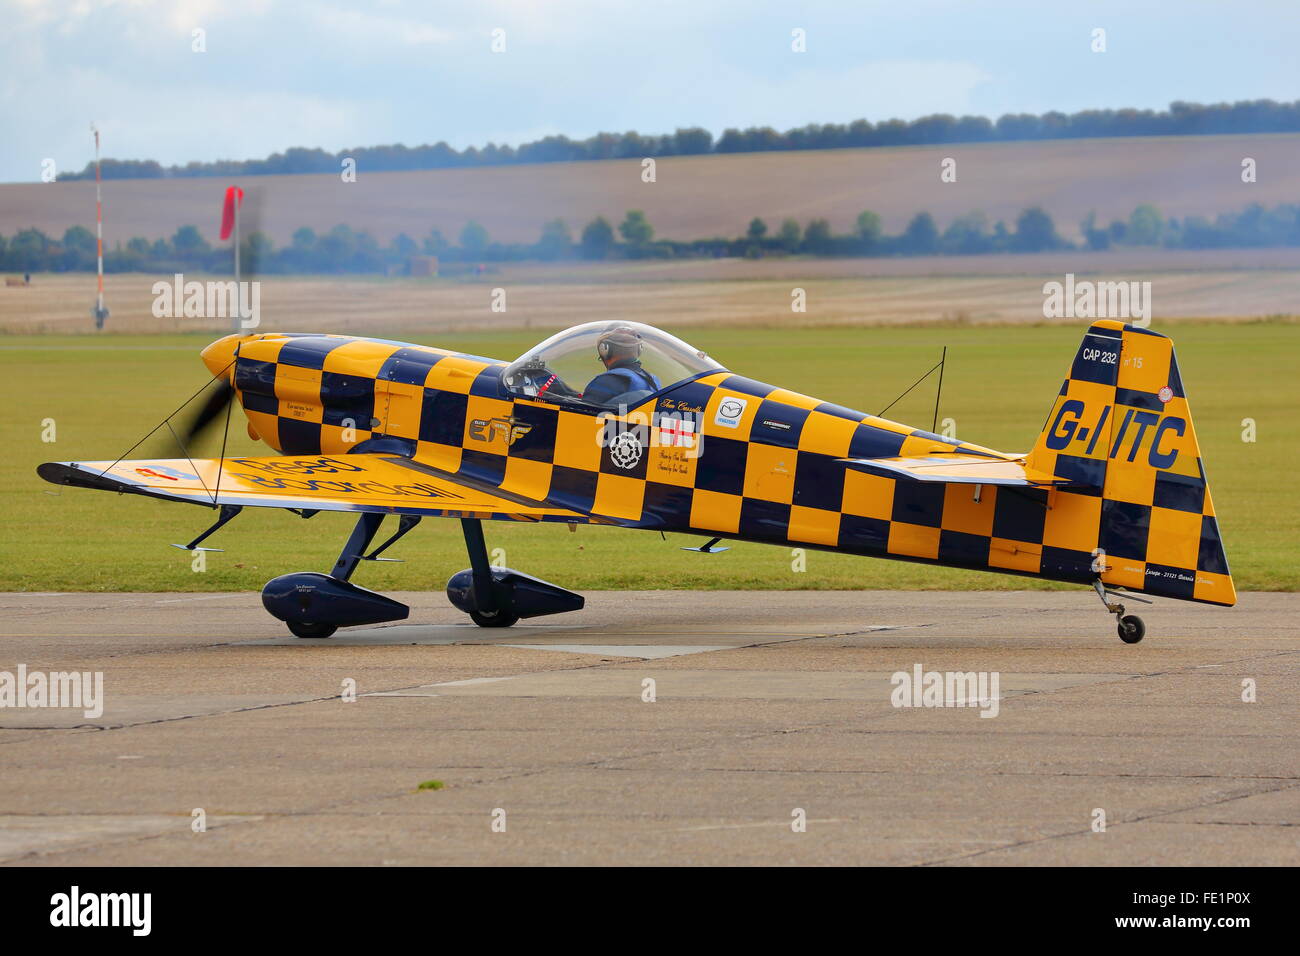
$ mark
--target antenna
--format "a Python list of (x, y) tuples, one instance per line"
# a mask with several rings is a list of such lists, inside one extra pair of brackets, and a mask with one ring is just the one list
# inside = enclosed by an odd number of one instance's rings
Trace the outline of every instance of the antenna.
[(918, 379), (873, 417), (881, 417), (891, 408), (937, 370), (941, 368), (941, 362), (932, 367)]
[(939, 366), (939, 374), (936, 392), (936, 397), (932, 428), (932, 433), (937, 433), (937, 423), (940, 399), (941, 395), (944, 369), (946, 362), (946, 344), (943, 349)]
[(104, 305), (103, 231), (100, 156), (100, 136), (96, 125), (92, 122), (91, 127), (95, 146), (97, 247), (97, 295), (96, 304), (92, 312), (96, 325), (96, 329), (102, 329), (109, 312)]

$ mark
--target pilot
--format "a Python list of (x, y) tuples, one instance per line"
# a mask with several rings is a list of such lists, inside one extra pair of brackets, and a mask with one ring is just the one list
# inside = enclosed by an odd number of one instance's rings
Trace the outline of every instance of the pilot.
[(589, 383), (582, 395), (583, 401), (600, 405), (611, 405), (613, 399), (630, 392), (656, 392), (662, 387), (657, 377), (643, 367), (639, 359), (642, 347), (641, 336), (629, 327), (612, 326), (601, 333), (597, 343), (597, 356), (606, 369)]

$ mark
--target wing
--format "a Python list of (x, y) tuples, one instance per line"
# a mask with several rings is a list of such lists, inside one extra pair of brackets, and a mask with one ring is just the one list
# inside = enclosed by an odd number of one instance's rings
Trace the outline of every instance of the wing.
[(1025, 468), (1022, 459), (991, 459), (985, 456), (954, 454), (950, 455), (904, 458), (838, 459), (852, 469), (891, 478), (924, 482), (980, 484), (1002, 486), (1037, 487), (1051, 487), (1075, 484), (1069, 480)]
[(378, 454), (352, 454), (340, 456), (299, 456), (211, 459), (182, 459), (47, 463), (38, 466), (38, 474), (51, 483), (137, 494), (210, 506), (216, 504), (282, 508), (312, 511), (324, 510), (448, 517), (496, 518), (529, 521), (553, 520), (590, 522), (587, 515), (469, 487), (447, 474), (398, 456)]

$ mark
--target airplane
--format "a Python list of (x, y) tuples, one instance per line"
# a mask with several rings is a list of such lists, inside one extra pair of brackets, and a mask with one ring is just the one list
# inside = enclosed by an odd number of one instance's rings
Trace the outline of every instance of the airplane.
[[(265, 332), (227, 335), (201, 350), (216, 387), (180, 446), (239, 403), (250, 435), (277, 452), (272, 456), (162, 459), (44, 463), (36, 471), (49, 482), (192, 503), (216, 510), (215, 524), (180, 549), (192, 551), (247, 506), (282, 508), (308, 519), (321, 511), (356, 512), (358, 522), (329, 572), (293, 572), (272, 579), (262, 591), (264, 607), (300, 638), (326, 638), (340, 628), (406, 619), (409, 607), (350, 582), (360, 561), (376, 559), (426, 517), (459, 518), (471, 566), (447, 582), (449, 600), (481, 627), (509, 627), (524, 618), (580, 610), (583, 596), (516, 570), (489, 565), (483, 520), (582, 523), (707, 536), (698, 553), (717, 554), (721, 540), (759, 542), (1050, 579), (1095, 589), (1125, 644), (1142, 641), (1146, 626), (1119, 599), (1152, 603), (1145, 595), (1232, 606), (1236, 598), (1172, 341), (1158, 332), (1112, 320), (1090, 325), (1030, 452), (1006, 453), (912, 427), (738, 375), (669, 333), (637, 322), (589, 322), (557, 333), (512, 362), (392, 341), (343, 335)], [(382, 545), (369, 549), (386, 515), (398, 525)]]

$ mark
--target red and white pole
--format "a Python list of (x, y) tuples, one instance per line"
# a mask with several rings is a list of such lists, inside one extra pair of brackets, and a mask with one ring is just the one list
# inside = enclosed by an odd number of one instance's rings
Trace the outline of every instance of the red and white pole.
[(94, 314), (97, 329), (103, 327), (104, 321), (108, 314), (104, 307), (103, 229), (100, 159), (100, 139), (98, 129), (92, 124), (95, 146), (96, 180), (97, 266), (97, 299)]

